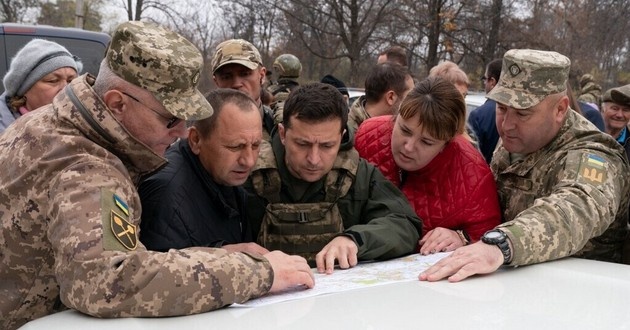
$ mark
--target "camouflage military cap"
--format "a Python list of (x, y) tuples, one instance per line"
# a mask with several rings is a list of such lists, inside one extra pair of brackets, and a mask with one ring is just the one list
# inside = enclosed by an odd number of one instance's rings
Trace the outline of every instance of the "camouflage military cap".
[(619, 105), (630, 106), (630, 84), (610, 89), (606, 92), (602, 98), (602, 102), (613, 102)]
[(212, 115), (213, 109), (203, 95), (198, 91), (197, 86), (203, 67), (203, 59), (201, 54), (195, 46), (183, 37), (173, 32), (152, 23), (133, 21), (120, 24), (113, 33), (112, 39), (106, 53), (106, 59), (109, 66), (114, 73), (126, 81), (151, 92), (154, 96), (170, 113), (179, 118), (189, 120), (194, 120), (206, 118)]
[(242, 65), (252, 70), (256, 69), (260, 65), (262, 65), (262, 59), (260, 54), (256, 47), (246, 40), (238, 39), (230, 39), (219, 44), (213, 57), (212, 62), (212, 70), (214, 74), (221, 66), (233, 63)]
[(581, 87), (585, 86), (586, 84), (590, 82), (594, 82), (594, 77), (590, 74), (585, 74), (581, 76), (579, 80), (579, 83)]
[(489, 93), (487, 97), (497, 102), (516, 109), (526, 109), (536, 105), (549, 95), (565, 91), (570, 67), (570, 59), (556, 52), (522, 49), (514, 49), (506, 52), (503, 59), (501, 75), (498, 84)]

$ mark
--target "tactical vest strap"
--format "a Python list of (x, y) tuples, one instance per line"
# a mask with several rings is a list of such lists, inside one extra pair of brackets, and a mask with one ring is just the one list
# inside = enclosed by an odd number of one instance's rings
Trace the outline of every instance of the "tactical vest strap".
[(256, 194), (267, 199), (271, 203), (276, 203), (280, 202), (281, 179), (277, 170), (276, 159), (270, 142), (263, 140), (260, 146), (259, 157), (252, 171), (251, 176), (252, 184)]

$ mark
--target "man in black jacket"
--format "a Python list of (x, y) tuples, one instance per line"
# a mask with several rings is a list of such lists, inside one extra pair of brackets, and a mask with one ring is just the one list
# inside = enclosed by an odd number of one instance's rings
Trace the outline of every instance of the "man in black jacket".
[(197, 246), (221, 247), (229, 250), (265, 254), (267, 250), (252, 242), (252, 233), (245, 215), (245, 191), (239, 186), (245, 182), (258, 157), (258, 149), (262, 139), (262, 126), (258, 108), (252, 99), (244, 93), (230, 89), (219, 89), (210, 93), (206, 98), (216, 111), (211, 117), (194, 122), (188, 133), (188, 139), (180, 140), (167, 151), (166, 157), (169, 161), (167, 166), (142, 182), (139, 189), (143, 209), (140, 238), (148, 249), (162, 251)]

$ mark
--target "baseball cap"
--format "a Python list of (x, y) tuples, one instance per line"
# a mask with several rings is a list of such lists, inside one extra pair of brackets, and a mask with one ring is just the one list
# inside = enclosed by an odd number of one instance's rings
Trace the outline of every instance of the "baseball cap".
[(242, 65), (251, 70), (257, 69), (259, 65), (262, 65), (262, 59), (260, 54), (256, 47), (248, 41), (241, 39), (231, 39), (223, 42), (218, 45), (212, 60), (212, 71), (213, 73), (221, 67), (225, 65), (234, 63)]
[(536, 105), (549, 95), (565, 91), (570, 67), (570, 61), (567, 57), (556, 52), (525, 49), (513, 49), (506, 52), (503, 58), (501, 75), (498, 84), (488, 93), (487, 98), (516, 109), (526, 109)]
[(612, 88), (606, 91), (602, 97), (602, 102), (613, 102), (620, 105), (626, 106), (630, 106), (630, 84), (614, 88)]
[(151, 92), (154, 96), (172, 115), (185, 120), (196, 120), (206, 118), (212, 115), (213, 111), (212, 107), (197, 88), (203, 65), (203, 57), (197, 48), (185, 38), (176, 33), (149, 22), (129, 21), (119, 25), (113, 33), (112, 39), (106, 53), (106, 59), (109, 66), (114, 73), (126, 81)]

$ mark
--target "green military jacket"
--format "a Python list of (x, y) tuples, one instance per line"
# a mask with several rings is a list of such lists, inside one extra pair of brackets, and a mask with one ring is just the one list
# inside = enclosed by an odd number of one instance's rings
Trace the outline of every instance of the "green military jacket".
[(135, 187), (141, 176), (164, 166), (166, 160), (130, 135), (92, 90), (93, 77), (85, 75), (76, 79), (56, 96), (52, 104), (21, 118), (10, 126), (0, 137), (0, 267), (0, 329), (13, 329), (31, 320), (68, 307), (99, 317), (138, 317), (183, 315), (208, 311), (265, 294), (272, 285), (273, 275), (271, 267), (266, 259), (209, 248), (191, 248), (160, 253), (147, 250), (137, 239), (142, 206)]
[(526, 265), (571, 256), (617, 262), (621, 261), (621, 247), (628, 234), (628, 214), (630, 186), (630, 168), (623, 148), (611, 137), (602, 133), (585, 118), (570, 110), (567, 118), (556, 138), (541, 150), (528, 155), (523, 159), (511, 163), (509, 154), (500, 144), (494, 155), (491, 167), (496, 179), (505, 223), (498, 227), (505, 230), (513, 245), (512, 265)]
[[(358, 246), (358, 259), (363, 260), (382, 260), (402, 256), (416, 251), (422, 228), (421, 222), (403, 194), (373, 166), (360, 158), (355, 179), (347, 194), (338, 200), (338, 206), (343, 222), (344, 232), (340, 233), (352, 238)], [(294, 177), (290, 174), (284, 162), (285, 150), (277, 133), (272, 138), (272, 148), (267, 150), (274, 153), (277, 163), (277, 167), (282, 183), (280, 194), (281, 203), (316, 203), (324, 201), (326, 178), (309, 184)], [(256, 194), (250, 177), (244, 186), (250, 193), (248, 204), (248, 216), (254, 231), (254, 237), (258, 236), (268, 200)], [(342, 150), (352, 148), (350, 135), (346, 134)], [(296, 188), (307, 186), (302, 195)], [(270, 157), (261, 153), (260, 158)]]

